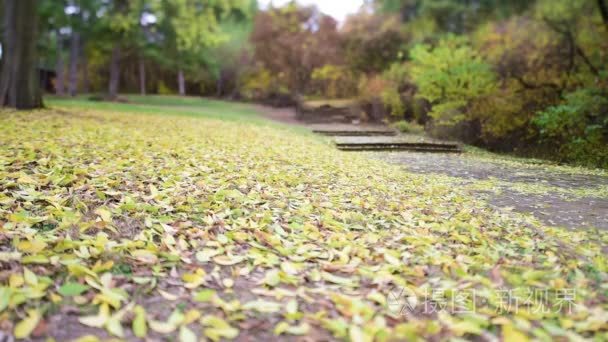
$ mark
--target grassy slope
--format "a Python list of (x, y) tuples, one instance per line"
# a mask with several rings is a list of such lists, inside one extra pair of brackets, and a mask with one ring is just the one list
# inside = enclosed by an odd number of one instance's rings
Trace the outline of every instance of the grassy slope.
[(176, 97), (150, 96), (145, 97), (133, 95), (127, 97), (130, 103), (90, 101), (85, 97), (67, 98), (50, 97), (45, 100), (46, 104), (51, 107), (104, 110), (109, 111), (133, 113), (138, 113), (170, 115), (193, 116), (226, 120), (251, 120), (255, 122), (259, 120), (258, 115), (245, 105), (210, 100), (206, 100), (199, 98), (188, 98), (180, 99)]
[[(28, 336), (43, 316), (46, 327), (33, 332), (66, 340), (79, 336), (111, 334), (133, 340), (135, 333), (153, 337), (203, 335), (213, 339), (243, 336), (272, 339), (274, 334), (307, 334), (319, 339), (330, 337), (360, 341), (391, 338), (401, 339), (491, 336), (513, 339), (531, 335), (540, 339), (588, 337), (606, 338), (608, 312), (606, 232), (572, 232), (542, 226), (531, 218), (496, 212), (454, 185), (448, 177), (416, 176), (379, 161), (336, 151), (323, 142), (279, 125), (251, 124), (253, 113), (240, 105), (231, 109), (220, 103), (210, 103), (202, 110), (194, 99), (185, 106), (152, 98), (145, 105), (88, 103), (78, 100), (50, 100), (51, 104), (71, 109), (69, 113), (45, 111), (28, 114), (1, 113), (0, 127), (0, 326)], [(547, 294), (529, 307), (506, 305), (504, 294), (523, 303), (532, 294)], [(575, 288), (573, 312), (568, 313), (560, 296)], [(447, 312), (428, 312), (429, 304), (444, 303)], [(401, 311), (408, 304), (417, 308), (413, 312)], [(136, 114), (170, 113), (174, 116)]]

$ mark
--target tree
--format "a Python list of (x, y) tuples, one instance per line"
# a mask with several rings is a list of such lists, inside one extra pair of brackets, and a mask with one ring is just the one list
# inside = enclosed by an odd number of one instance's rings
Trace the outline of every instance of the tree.
[(124, 50), (128, 46), (131, 37), (137, 27), (139, 20), (139, 13), (133, 10), (132, 1), (126, 0), (113, 0), (111, 5), (110, 14), (105, 17), (105, 24), (108, 31), (108, 38), (112, 45), (109, 69), (108, 97), (113, 100), (118, 96), (121, 73), (120, 65)]
[(345, 59), (352, 69), (366, 73), (381, 72), (391, 65), (399, 56), (400, 51), (407, 41), (407, 37), (402, 34), (399, 19), (395, 16), (388, 16), (362, 12), (348, 18), (342, 31), (343, 39), (345, 43), (344, 51)]
[(320, 95), (326, 98), (348, 98), (357, 92), (357, 80), (350, 68), (345, 65), (340, 66), (331, 64), (327, 64), (322, 67), (314, 69), (311, 76), (313, 83), (313, 88), (317, 95)]
[(98, 25), (99, 20), (98, 13), (102, 14), (107, 4), (100, 0), (38, 0), (37, 8), (41, 26), (39, 30), (38, 49), (40, 53), (41, 64), (47, 66), (54, 65), (56, 73), (55, 90), (58, 95), (65, 95), (67, 89), (68, 94), (75, 96), (79, 90), (80, 81), (79, 72), (82, 71), (83, 86), (87, 89), (87, 66), (86, 45), (92, 41), (99, 42), (105, 38), (100, 33)]
[(146, 62), (149, 59), (159, 59), (161, 53), (159, 44), (160, 36), (157, 30), (156, 24), (157, 22), (156, 16), (154, 13), (154, 5), (159, 4), (156, 2), (151, 2), (144, 0), (140, 0), (138, 12), (140, 13), (140, 18), (138, 30), (135, 43), (137, 50), (137, 66), (139, 77), (139, 90), (141, 95), (146, 95), (147, 91)]
[(77, 0), (72, 2), (63, 12), (67, 12), (67, 22), (70, 28), (69, 45), (68, 91), (69, 95), (74, 96), (78, 93), (78, 72), (83, 61), (87, 59), (83, 58), (84, 44), (89, 37), (96, 18), (96, 12), (100, 5), (99, 0)]
[(161, 0), (160, 10), (156, 12), (161, 21), (160, 28), (164, 35), (163, 48), (165, 54), (164, 58), (167, 65), (172, 69), (177, 71), (177, 82), (180, 95), (186, 95), (186, 74), (193, 75), (199, 74), (202, 66), (206, 65), (208, 61), (207, 51), (227, 39), (226, 34), (222, 32), (220, 24), (223, 19), (229, 17), (235, 13), (246, 13), (251, 9), (252, 0), (228, 0), (214, 1), (192, 0)]
[(505, 19), (522, 12), (536, 1), (526, 0), (512, 0), (508, 1), (500, 0), (375, 0), (376, 7), (382, 12), (389, 13), (398, 13), (404, 23), (411, 23), (420, 24), (421, 21), (430, 20), (434, 28), (441, 32), (461, 33), (468, 32), (474, 29), (480, 24), (490, 20), (496, 20)]
[(54, 61), (55, 71), (55, 93), (60, 96), (65, 95), (66, 79), (66, 72), (65, 49), (66, 43), (72, 30), (69, 24), (69, 20), (66, 11), (69, 3), (65, 0), (43, 0), (38, 2), (37, 11), (42, 24), (40, 31), (42, 34), (39, 44), (41, 55), (45, 60)]
[(418, 96), (427, 100), (433, 105), (430, 115), (441, 124), (453, 125), (471, 118), (467, 110), (476, 100), (494, 91), (497, 86), (495, 76), (490, 67), (466, 41), (459, 37), (448, 36), (448, 38), (442, 39), (436, 47), (432, 48), (425, 45), (417, 45), (411, 52), (412, 65), (411, 70), (411, 77), (418, 87)]
[(43, 107), (37, 64), (36, 39), (38, 27), (38, 22), (36, 10), (37, 0), (5, 0), (3, 11), (5, 25), (2, 64), (2, 72), (0, 76), (0, 105), (20, 109), (29, 109)]
[(238, 87), (238, 81), (242, 75), (248, 68), (251, 58), (251, 45), (248, 40), (252, 29), (252, 13), (247, 16), (243, 16), (235, 18), (228, 18), (220, 23), (221, 32), (225, 34), (226, 38), (214, 48), (209, 50), (205, 55), (207, 60), (207, 66), (211, 73), (215, 79), (216, 89), (216, 96), (220, 97), (236, 91)]
[(261, 12), (256, 16), (251, 41), (255, 48), (255, 61), (261, 64), (262, 68), (267, 70), (276, 77), (275, 82), (285, 86), (293, 96), (305, 92), (310, 84), (312, 71), (326, 64), (342, 65), (341, 43), (337, 28), (337, 22), (332, 18), (321, 13), (314, 7), (300, 7), (295, 3), (291, 3), (281, 8), (274, 8)]

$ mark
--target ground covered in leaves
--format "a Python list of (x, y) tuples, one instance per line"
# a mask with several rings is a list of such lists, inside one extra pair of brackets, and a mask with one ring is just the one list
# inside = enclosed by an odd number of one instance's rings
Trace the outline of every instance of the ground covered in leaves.
[(608, 339), (608, 232), (600, 230), (571, 231), (548, 227), (531, 217), (496, 210), (481, 199), (472, 196), (449, 177), (416, 174), (364, 156), (336, 151), (329, 142), (286, 128), (236, 121), (71, 109), (66, 112), (49, 110), (31, 113), (0, 113), (0, 330), (4, 337), (91, 341), (112, 338), (131, 340), (146, 338), (188, 341), (232, 339), (243, 340), (309, 337), (314, 340), (440, 340), (457, 337), (487, 340)]
[(472, 195), (486, 200), (497, 207), (533, 215), (548, 225), (576, 229), (598, 228), (608, 230), (608, 173), (604, 171), (547, 164), (539, 161), (503, 158), (486, 153), (442, 154), (396, 152), (392, 153), (375, 153), (370, 156), (403, 166), (409, 171), (421, 174), (448, 175), (462, 188), (469, 190)]

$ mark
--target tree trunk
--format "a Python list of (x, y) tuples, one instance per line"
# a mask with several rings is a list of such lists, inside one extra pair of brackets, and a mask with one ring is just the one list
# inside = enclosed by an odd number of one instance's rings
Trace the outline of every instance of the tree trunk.
[(5, 29), (4, 34), (5, 49), (3, 49), (4, 54), (2, 60), (3, 65), (0, 77), (0, 105), (22, 109), (29, 109), (42, 107), (42, 100), (39, 75), (37, 64), (36, 42), (37, 38), (38, 24), (36, 9), (37, 0), (5, 0), (3, 9)]
[(78, 89), (78, 65), (79, 61), (80, 41), (80, 37), (79, 33), (75, 32), (71, 36), (70, 59), (69, 76), (69, 80), (68, 91), (71, 96), (76, 96)]
[(55, 82), (55, 94), (61, 96), (65, 95), (65, 78), (64, 63), (62, 53), (62, 48), (63, 46), (59, 31), (56, 31), (56, 48), (57, 50), (55, 71), (56, 75)]
[(223, 92), (223, 72), (220, 70), (217, 82), (217, 92), (216, 96), (219, 98), (222, 96)]
[(606, 2), (606, 0), (597, 0), (597, 1), (600, 11), (603, 21), (606, 27), (608, 28), (608, 5)]
[(109, 91), (108, 96), (111, 100), (116, 99), (119, 90), (120, 72), (120, 62), (121, 52), (119, 46), (115, 46), (112, 52), (110, 67)]
[(86, 54), (86, 52), (83, 52), (82, 60), (83, 78), (83, 92), (86, 94), (90, 93), (90, 83), (88, 73), (88, 60)]
[(185, 84), (185, 80), (183, 72), (184, 71), (180, 69), (178, 73), (178, 81), (179, 95), (181, 96), (185, 96), (186, 94)]
[(142, 57), (140, 57), (139, 60), (139, 76), (140, 90), (140, 94), (145, 96), (146, 94), (146, 78), (145, 65), (144, 61)]

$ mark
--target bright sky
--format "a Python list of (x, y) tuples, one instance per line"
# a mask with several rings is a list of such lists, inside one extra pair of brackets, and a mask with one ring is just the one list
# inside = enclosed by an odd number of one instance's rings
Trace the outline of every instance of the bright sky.
[[(347, 15), (357, 12), (359, 8), (363, 5), (364, 0), (297, 0), (298, 3), (305, 5), (315, 4), (322, 12), (332, 16), (340, 22), (343, 22)], [(290, 0), (258, 0), (263, 9), (272, 2), (276, 6), (278, 7), (290, 2)]]

